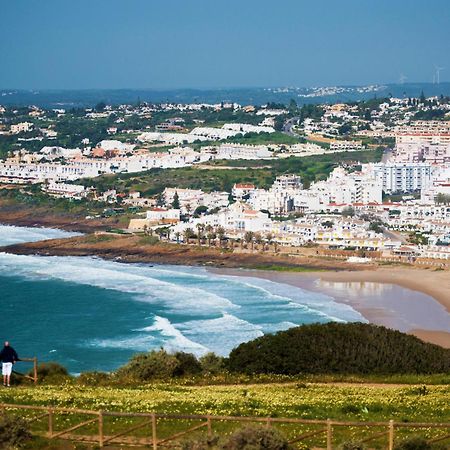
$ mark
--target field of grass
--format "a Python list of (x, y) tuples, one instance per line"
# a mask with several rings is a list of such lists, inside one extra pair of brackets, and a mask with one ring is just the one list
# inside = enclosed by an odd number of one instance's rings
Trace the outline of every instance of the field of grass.
[(204, 414), (240, 416), (285, 417), (363, 421), (386, 421), (390, 419), (401, 421), (450, 422), (450, 385), (429, 385), (425, 388), (416, 385), (342, 384), (325, 384), (297, 382), (277, 384), (183, 386), (178, 384), (160, 383), (126, 388), (81, 386), (71, 383), (61, 386), (20, 387), (0, 391), (0, 402), (114, 411)]
[[(410, 385), (390, 384), (308, 383), (299, 382), (241, 385), (186, 385), (171, 383), (158, 383), (124, 388), (81, 386), (70, 382), (62, 386), (17, 387), (0, 391), (0, 402), (109, 411), (152, 412), (175, 414), (204, 414), (238, 416), (275, 417), (313, 419), (328, 419), (344, 421), (379, 421), (386, 422), (390, 419), (400, 422), (450, 422), (450, 385)], [(112, 434), (139, 423), (139, 419), (127, 419), (109, 418), (104, 427)], [(167, 436), (195, 423), (191, 421), (182, 422), (166, 421), (159, 428), (159, 434)], [(339, 441), (361, 438), (368, 429), (347, 428), (335, 432), (335, 439)], [(55, 430), (68, 427), (87, 418), (67, 415), (55, 418)], [(298, 425), (277, 425), (285, 434), (292, 436), (313, 429), (309, 424), (300, 430)], [(236, 428), (236, 423), (217, 423), (213, 424), (216, 432), (227, 433)], [(422, 435), (428, 438), (444, 432), (427, 428), (421, 431)], [(312, 439), (311, 444), (322, 445), (323, 435)], [(45, 431), (46, 420), (40, 424), (36, 423), (35, 430)], [(95, 425), (83, 429), (83, 433), (96, 433)], [(137, 433), (148, 433), (148, 429)]]

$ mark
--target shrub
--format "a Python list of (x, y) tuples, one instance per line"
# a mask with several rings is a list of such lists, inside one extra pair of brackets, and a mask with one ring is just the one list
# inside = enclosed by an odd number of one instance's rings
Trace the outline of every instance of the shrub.
[(230, 450), (285, 450), (289, 449), (287, 439), (283, 436), (277, 430), (259, 427), (245, 427), (234, 432), (223, 446), (223, 449)]
[(32, 438), (30, 431), (29, 431), (27, 422), (21, 418), (12, 417), (8, 416), (4, 416), (0, 418), (0, 448), (15, 448), (23, 446), (24, 444)]
[[(38, 364), (37, 373), (39, 382), (44, 382), (48, 383), (55, 384), (65, 381), (69, 378), (69, 374), (66, 368), (60, 364), (55, 362), (47, 362)], [(30, 371), (29, 375), (31, 376), (32, 372)]]
[(118, 369), (116, 376), (134, 379), (140, 381), (146, 381), (154, 379), (163, 379), (172, 377), (179, 364), (177, 358), (173, 355), (168, 354), (165, 350), (162, 349), (158, 351), (153, 351), (146, 353), (134, 355), (126, 365)]
[(352, 441), (347, 441), (349, 442), (345, 442), (340, 446), (341, 450), (363, 450), (366, 448), (363, 443)]
[(228, 362), (230, 370), (247, 374), (264, 373), (291, 375), (302, 373), (384, 374), (445, 373), (450, 372), (450, 349), (445, 349), (436, 345), (426, 343), (413, 336), (379, 326), (359, 323), (325, 323), (300, 326), (271, 335), (266, 335), (249, 342), (241, 344), (231, 352)]
[(433, 448), (424, 438), (418, 437), (413, 437), (399, 443), (395, 447), (396, 450), (430, 450)]
[(203, 437), (196, 439), (188, 440), (181, 442), (181, 450), (199, 450), (218, 449), (219, 438), (216, 436), (212, 437)]
[(111, 380), (111, 376), (109, 373), (101, 372), (97, 372), (85, 372), (80, 374), (77, 380), (79, 384), (90, 386), (98, 386), (105, 385), (109, 384)]
[(196, 375), (202, 371), (202, 367), (200, 363), (194, 355), (189, 353), (182, 352), (178, 352), (174, 354), (174, 355), (178, 362), (178, 364), (173, 373), (173, 376)]
[(203, 372), (209, 374), (215, 375), (223, 372), (225, 368), (225, 360), (223, 357), (217, 356), (215, 353), (211, 352), (206, 354), (199, 359), (200, 364)]

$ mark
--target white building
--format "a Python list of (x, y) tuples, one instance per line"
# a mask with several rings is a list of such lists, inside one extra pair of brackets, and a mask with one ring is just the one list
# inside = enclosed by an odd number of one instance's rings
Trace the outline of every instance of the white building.
[(163, 223), (161, 222), (174, 223), (180, 221), (180, 209), (152, 208), (146, 212), (146, 217), (149, 222), (154, 223)]
[(397, 128), (396, 133), (395, 160), (399, 162), (419, 162), (424, 161), (432, 164), (450, 162), (450, 122), (436, 121), (416, 121), (410, 125)]
[(372, 166), (373, 174), (382, 184), (383, 191), (387, 193), (409, 193), (419, 191), (430, 183), (432, 171), (431, 165), (426, 163), (380, 163)]
[(12, 134), (17, 134), (31, 131), (32, 130), (34, 126), (33, 123), (27, 122), (22, 122), (20, 123), (11, 125), (10, 130)]
[(222, 192), (214, 191), (210, 193), (207, 193), (201, 190), (192, 189), (170, 188), (165, 188), (163, 195), (164, 201), (167, 206), (172, 205), (176, 194), (177, 194), (181, 211), (186, 214), (192, 214), (198, 207), (203, 206), (209, 209), (220, 208), (228, 206), (229, 202), (229, 192)]
[(241, 200), (245, 197), (248, 196), (251, 192), (255, 190), (255, 185), (247, 183), (237, 183), (233, 186), (231, 194), (235, 200)]
[(217, 150), (216, 159), (242, 159), (246, 160), (261, 159), (271, 158), (272, 154), (265, 145), (254, 145), (232, 144), (222, 144)]
[(46, 186), (42, 189), (52, 196), (59, 197), (80, 199), (86, 196), (88, 192), (83, 185), (70, 184), (54, 182), (51, 182)]

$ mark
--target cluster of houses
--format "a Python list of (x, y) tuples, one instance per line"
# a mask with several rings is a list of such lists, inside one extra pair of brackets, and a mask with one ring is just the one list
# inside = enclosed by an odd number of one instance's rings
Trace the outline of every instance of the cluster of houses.
[[(306, 189), (299, 175), (288, 174), (277, 177), (270, 188), (264, 189), (249, 183), (236, 183), (230, 192), (205, 192), (199, 189), (166, 188), (158, 198), (145, 198), (139, 192), (119, 193), (114, 190), (99, 193), (75, 182), (81, 178), (93, 178), (103, 174), (135, 173), (152, 169), (178, 168), (207, 163), (212, 160), (253, 160), (318, 155), (330, 152), (356, 151), (364, 147), (361, 140), (332, 139), (326, 147), (309, 142), (290, 145), (251, 145), (227, 142), (228, 138), (249, 133), (275, 133), (273, 118), (287, 111), (263, 109), (256, 112), (265, 118), (259, 125), (228, 123), (219, 128), (197, 126), (189, 132), (183, 132), (183, 119), (176, 117), (165, 122), (155, 131), (142, 131), (132, 143), (107, 138), (93, 146), (86, 140), (81, 148), (66, 148), (58, 146), (45, 146), (38, 152), (16, 151), (0, 164), (0, 183), (41, 183), (42, 189), (50, 195), (75, 199), (87, 198), (112, 203), (119, 202), (139, 210), (129, 224), (130, 232), (147, 232), (164, 229), (166, 238), (179, 242), (188, 240), (190, 235), (209, 230), (210, 236), (219, 234), (226, 239), (271, 241), (284, 246), (313, 246), (330, 249), (372, 251), (380, 254), (412, 258), (450, 259), (450, 121), (411, 121), (407, 113), (409, 106), (407, 99), (392, 99), (370, 112), (370, 119), (359, 116), (355, 105), (325, 105), (321, 119), (305, 119), (298, 128), (306, 134), (336, 135), (341, 124), (351, 120), (355, 133), (363, 137), (395, 137), (395, 146), (383, 162), (336, 167), (325, 180), (312, 183)], [(12, 124), (8, 133), (28, 133), (34, 127), (31, 122)], [(180, 111), (218, 105), (165, 105), (167, 109)], [(381, 119), (386, 115), (402, 117), (392, 127)], [(103, 117), (109, 113), (92, 111), (93, 118)], [(449, 107), (431, 103), (428, 108)], [(152, 113), (149, 107), (140, 110), (143, 114)], [(109, 134), (117, 133), (113, 125)], [(387, 202), (385, 196), (396, 196)], [(200, 146), (191, 144), (209, 142)]]
[[(221, 229), (228, 238), (242, 240), (251, 232), (256, 238), (274, 240), (281, 245), (297, 246), (308, 245), (344, 250), (351, 249), (379, 252), (384, 255), (413, 258), (450, 259), (450, 165), (446, 155), (450, 154), (450, 129), (447, 124), (438, 124), (431, 122), (427, 137), (428, 141), (438, 145), (441, 158), (431, 161), (424, 156), (419, 159), (412, 157), (423, 145), (424, 123), (413, 123), (409, 129), (403, 127), (398, 136), (397, 144), (389, 159), (385, 162), (364, 164), (348, 169), (341, 167), (335, 168), (326, 180), (313, 183), (306, 190), (299, 176), (291, 174), (277, 177), (270, 189), (261, 189), (250, 183), (236, 183), (230, 193), (220, 192), (205, 193), (199, 190), (170, 188), (164, 192), (164, 208), (148, 209), (145, 218), (138, 222), (131, 221), (130, 229), (134, 231), (164, 226), (170, 226), (169, 238), (178, 241), (189, 235), (188, 231)], [(397, 195), (398, 201), (383, 201), (385, 194)], [(404, 136), (408, 136), (408, 150), (403, 146)], [(205, 206), (200, 214), (192, 214), (200, 206)], [(414, 242), (413, 238), (419, 234), (421, 242)], [(177, 196), (177, 210), (172, 206)]]

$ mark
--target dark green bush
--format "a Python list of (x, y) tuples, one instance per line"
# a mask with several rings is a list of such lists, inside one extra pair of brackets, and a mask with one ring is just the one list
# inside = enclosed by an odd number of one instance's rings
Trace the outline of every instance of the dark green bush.
[(205, 450), (216, 449), (221, 448), (217, 445), (219, 445), (219, 437), (216, 436), (212, 437), (201, 437), (197, 439), (188, 440), (181, 442), (181, 450)]
[(412, 437), (397, 444), (395, 447), (396, 450), (431, 450), (432, 446), (423, 438), (419, 437)]
[(77, 379), (78, 383), (83, 385), (90, 386), (97, 386), (106, 385), (110, 384), (112, 376), (108, 373), (102, 372), (97, 372), (87, 372), (81, 373)]
[(266, 335), (239, 346), (231, 352), (227, 365), (231, 371), (249, 374), (264, 373), (291, 375), (302, 373), (398, 374), (413, 374), (446, 373), (450, 371), (450, 349), (445, 349), (436, 345), (426, 343), (413, 336), (379, 326), (359, 323), (326, 323), (300, 326), (271, 335)]
[(206, 354), (199, 359), (200, 364), (203, 372), (207, 374), (217, 375), (223, 372), (225, 368), (225, 358), (218, 356), (215, 353), (211, 352)]
[(349, 442), (344, 442), (340, 447), (341, 450), (362, 450), (366, 449), (366, 446), (363, 444), (359, 442), (351, 441), (347, 441)]
[[(45, 362), (39, 364), (37, 369), (38, 379), (39, 382), (52, 383), (57, 383), (65, 381), (69, 378), (69, 374), (66, 368), (60, 364), (55, 362)], [(32, 372), (30, 370), (29, 375), (32, 376)]]
[(173, 377), (179, 363), (176, 357), (161, 349), (158, 351), (153, 351), (146, 353), (134, 355), (126, 365), (118, 369), (116, 373), (119, 378), (121, 377), (128, 378), (140, 381), (148, 381), (154, 379), (165, 379)]
[(287, 450), (289, 447), (287, 440), (281, 433), (273, 429), (258, 427), (245, 427), (234, 432), (225, 443), (222, 447), (225, 450)]
[(0, 447), (5, 449), (10, 448), (17, 448), (23, 446), (28, 441), (32, 438), (31, 434), (29, 430), (27, 422), (21, 418), (12, 417), (8, 416), (2, 416), (0, 419)]
[(178, 364), (174, 371), (173, 376), (178, 376), (193, 375), (198, 374), (202, 371), (202, 367), (200, 363), (194, 355), (189, 353), (182, 352), (178, 352), (174, 354), (174, 355), (178, 362)]

